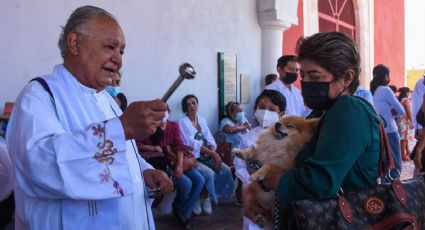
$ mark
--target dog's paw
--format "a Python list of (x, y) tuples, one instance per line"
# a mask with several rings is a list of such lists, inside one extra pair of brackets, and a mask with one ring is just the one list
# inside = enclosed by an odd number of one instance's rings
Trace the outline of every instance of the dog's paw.
[(243, 150), (236, 148), (232, 150), (232, 153), (236, 155), (234, 156), (240, 157), (238, 158), (246, 159), (246, 157), (247, 157), (245, 152)]
[(260, 173), (257, 172), (249, 176), (250, 181), (260, 181), (264, 179), (265, 177), (265, 175), (263, 175)]

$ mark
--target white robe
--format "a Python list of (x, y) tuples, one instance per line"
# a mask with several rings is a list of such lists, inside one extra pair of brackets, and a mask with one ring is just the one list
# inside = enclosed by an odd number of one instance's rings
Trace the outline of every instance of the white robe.
[(62, 65), (57, 65), (52, 74), (44, 77), (53, 93), (53, 99), (38, 82), (31, 82), (21, 92), (15, 104), (9, 124), (7, 136), (9, 153), (15, 168), (16, 180), (15, 194), (16, 200), (15, 229), (155, 229), (150, 204), (145, 195), (145, 184), (141, 173), (151, 166), (138, 156), (134, 141), (126, 141), (123, 128), (118, 117), (122, 112), (109, 94), (104, 91), (98, 92), (79, 83)]
[(14, 182), (13, 168), (10, 160), (5, 141), (1, 136), (0, 138), (0, 201), (4, 200), (10, 195), (13, 190)]

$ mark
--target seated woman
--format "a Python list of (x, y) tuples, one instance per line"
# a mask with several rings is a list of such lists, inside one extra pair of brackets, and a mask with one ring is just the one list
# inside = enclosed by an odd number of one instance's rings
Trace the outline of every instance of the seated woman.
[[(226, 116), (221, 120), (219, 130), (224, 133), (224, 137), (225, 141), (231, 144), (231, 148), (239, 148), (242, 138), (243, 134), (244, 134), (250, 130), (250, 125), (245, 116), (243, 110), (242, 106), (237, 102), (229, 102), (225, 107)], [(232, 158), (233, 160), (233, 155)]]
[[(204, 192), (202, 196), (202, 200), (195, 206), (194, 211), (195, 214), (200, 214), (203, 210), (207, 215), (212, 213), (211, 203), (208, 192), (215, 204), (219, 203), (216, 197), (221, 196), (228, 197), (232, 196), (235, 187), (232, 175), (229, 167), (223, 163), (220, 156), (215, 150), (217, 145), (207, 125), (206, 120), (197, 114), (198, 110), (198, 100), (196, 96), (192, 95), (186, 95), (182, 100), (182, 109), (185, 115), (178, 121), (181, 129), (181, 133), (185, 144), (193, 148), (193, 153), (198, 161), (197, 169), (204, 175), (206, 188), (208, 193)], [(201, 203), (202, 201), (202, 210), (201, 207)]]
[[(256, 146), (256, 141), (259, 135), (263, 130), (269, 126), (274, 124), (279, 121), (279, 117), (283, 116), (285, 112), (286, 108), (286, 100), (284, 96), (279, 92), (274, 90), (264, 90), (257, 98), (255, 102), (254, 109), (254, 115), (259, 125), (250, 131), (243, 135), (240, 147), (240, 149), (246, 149), (253, 146)], [(235, 157), (233, 162), (235, 166), (236, 175), (242, 182), (242, 187), (245, 188), (251, 183), (249, 180), (249, 174), (248, 170), (251, 172), (257, 168), (254, 162), (247, 162), (241, 158)], [(258, 225), (249, 220), (248, 218), (244, 217), (243, 220), (243, 229), (246, 230), (261, 229)]]
[[(177, 189), (177, 193), (173, 205), (173, 211), (178, 218), (183, 228), (188, 228), (194, 206), (198, 199), (201, 193), (205, 183), (204, 177), (202, 175), (199, 171), (195, 169), (196, 163), (188, 166), (184, 164), (184, 158), (189, 156), (188, 147), (184, 146), (180, 133), (179, 125), (175, 122), (168, 120), (169, 109), (164, 121), (154, 134), (153, 134), (147, 139), (138, 142), (138, 146), (141, 153), (146, 152), (164, 153), (162, 160), (153, 160), (147, 159), (154, 167), (163, 170), (168, 173), (171, 168), (175, 172), (171, 172), (175, 178), (175, 186)], [(161, 159), (161, 157), (150, 158), (153, 159)]]
[[(315, 34), (299, 41), (297, 51), (301, 66), (301, 89), (304, 102), (310, 109), (326, 111), (320, 121), (316, 134), (297, 156), (296, 168), (286, 172), (269, 175), (262, 181), (267, 188), (276, 191), (281, 206), (286, 207), (285, 222), (281, 228), (286, 229), (296, 229), (294, 213), (290, 206), (292, 201), (308, 199), (327, 199), (335, 197), (340, 188), (347, 192), (364, 188), (375, 185), (378, 174), (378, 163), (380, 155), (380, 143), (379, 118), (373, 108), (360, 98), (351, 96), (359, 84), (360, 58), (357, 47), (351, 37), (339, 32), (325, 32)], [(264, 213), (264, 209), (258, 205), (251, 194), (245, 194), (244, 201), (247, 216), (253, 219), (255, 215)]]

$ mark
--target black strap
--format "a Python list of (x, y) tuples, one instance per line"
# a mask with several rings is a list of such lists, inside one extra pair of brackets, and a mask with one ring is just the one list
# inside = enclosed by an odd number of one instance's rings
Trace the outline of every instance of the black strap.
[(44, 79), (40, 77), (35, 77), (37, 78), (34, 78), (29, 82), (36, 81), (41, 84), (46, 91), (47, 91), (52, 98), (53, 99), (54, 99), (53, 95), (50, 89), (50, 88), (47, 83)]

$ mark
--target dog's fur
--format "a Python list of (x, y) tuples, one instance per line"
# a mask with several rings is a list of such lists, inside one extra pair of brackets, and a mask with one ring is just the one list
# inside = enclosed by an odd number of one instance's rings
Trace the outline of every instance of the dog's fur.
[[(254, 173), (250, 177), (250, 181), (262, 181), (269, 173), (284, 172), (295, 167), (296, 156), (303, 147), (313, 136), (320, 119), (305, 119), (301, 117), (293, 116), (285, 116), (280, 119), (280, 122), (266, 129), (258, 136), (256, 149), (252, 147), (245, 150), (236, 149), (234, 152), (238, 157), (248, 160), (256, 160), (260, 162), (262, 166)], [(245, 191), (247, 193), (255, 194), (260, 205), (268, 210), (269, 215), (257, 215), (254, 219), (259, 226), (267, 228), (272, 227), (272, 211), (274, 204), (275, 194), (273, 191), (265, 192), (261, 187), (259, 183), (251, 183)]]

